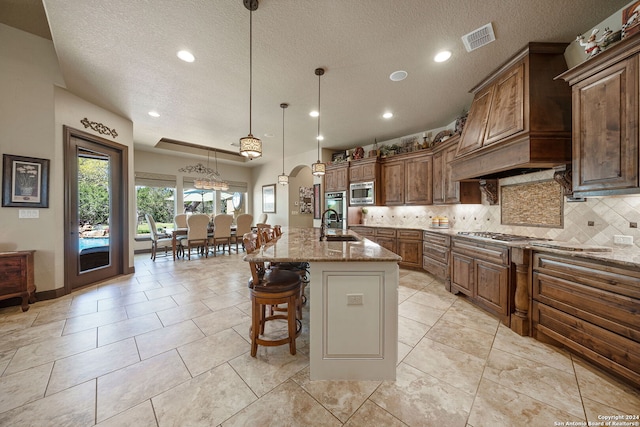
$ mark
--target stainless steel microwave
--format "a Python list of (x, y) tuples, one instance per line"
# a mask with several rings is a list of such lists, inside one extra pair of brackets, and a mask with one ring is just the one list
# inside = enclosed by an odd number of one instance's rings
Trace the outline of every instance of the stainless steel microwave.
[(350, 190), (349, 194), (350, 198), (350, 206), (374, 205), (376, 203), (375, 196), (375, 184), (372, 180), (371, 182), (366, 182), (350, 183)]

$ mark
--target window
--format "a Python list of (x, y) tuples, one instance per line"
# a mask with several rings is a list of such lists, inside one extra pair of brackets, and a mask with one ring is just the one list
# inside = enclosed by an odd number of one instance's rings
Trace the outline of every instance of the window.
[(136, 232), (137, 235), (148, 235), (150, 231), (144, 215), (148, 213), (152, 215), (159, 231), (174, 227), (176, 181), (175, 176), (144, 173), (137, 172), (135, 180), (136, 186), (137, 223)]

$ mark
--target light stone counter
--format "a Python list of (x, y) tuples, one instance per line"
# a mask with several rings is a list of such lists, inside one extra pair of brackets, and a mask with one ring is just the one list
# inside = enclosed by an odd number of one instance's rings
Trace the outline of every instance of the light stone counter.
[(281, 237), (260, 250), (244, 257), (245, 261), (268, 262), (310, 262), (310, 380), (396, 380), (398, 331), (398, 310), (399, 256), (352, 232), (346, 233), (360, 237), (358, 242), (319, 242), (320, 229), (285, 228)]

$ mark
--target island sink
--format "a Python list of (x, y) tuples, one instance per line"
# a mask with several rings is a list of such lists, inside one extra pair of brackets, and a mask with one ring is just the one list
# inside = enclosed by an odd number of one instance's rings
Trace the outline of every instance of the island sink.
[(330, 235), (324, 236), (324, 240), (331, 242), (331, 241), (348, 242), (355, 242), (360, 241), (360, 239), (353, 235), (343, 234), (339, 234), (341, 235)]

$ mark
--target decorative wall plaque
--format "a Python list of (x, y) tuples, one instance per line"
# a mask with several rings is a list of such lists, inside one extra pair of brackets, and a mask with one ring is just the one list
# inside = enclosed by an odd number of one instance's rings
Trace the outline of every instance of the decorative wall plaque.
[(115, 139), (118, 135), (115, 129), (111, 129), (103, 124), (101, 123), (89, 121), (86, 117), (81, 122), (84, 126), (86, 128), (90, 127), (93, 130), (101, 134), (106, 135), (111, 135)]

